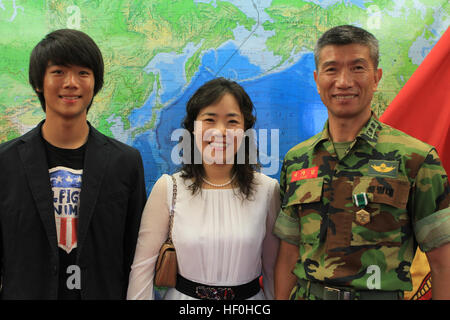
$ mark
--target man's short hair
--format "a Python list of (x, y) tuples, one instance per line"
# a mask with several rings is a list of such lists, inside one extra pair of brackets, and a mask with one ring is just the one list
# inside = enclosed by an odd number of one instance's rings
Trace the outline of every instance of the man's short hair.
[(319, 62), (319, 56), (322, 48), (328, 45), (339, 45), (358, 44), (366, 46), (369, 48), (370, 56), (373, 64), (376, 69), (378, 68), (379, 60), (379, 50), (378, 41), (373, 34), (361, 28), (355, 26), (349, 25), (343, 25), (341, 26), (334, 27), (325, 32), (318, 40), (314, 49), (314, 56), (316, 67), (318, 70)]
[[(45, 73), (50, 61), (53, 65), (60, 65), (67, 66), (72, 65), (90, 68), (93, 72), (95, 81), (94, 90), (94, 96), (99, 92), (103, 85), (104, 65), (102, 55), (100, 50), (94, 41), (86, 34), (78, 30), (66, 29), (60, 29), (47, 34), (33, 49), (30, 57), (29, 72), (29, 81), (33, 89), (37, 94), (44, 112), (46, 111), (45, 103), (45, 99), (42, 91), (43, 87)], [(88, 111), (91, 105), (87, 108)]]

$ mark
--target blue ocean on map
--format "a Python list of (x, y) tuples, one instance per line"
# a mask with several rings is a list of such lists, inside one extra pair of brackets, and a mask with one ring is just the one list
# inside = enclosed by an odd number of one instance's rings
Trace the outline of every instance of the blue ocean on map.
[[(266, 166), (276, 167), (276, 171), (270, 170), (269, 175), (278, 179), (282, 161), (287, 151), (295, 145), (321, 131), (327, 116), (327, 112), (318, 95), (313, 77), (314, 63), (313, 53), (305, 53), (293, 64), (277, 72), (268, 73), (264, 74), (261, 68), (251, 63), (247, 57), (240, 54), (238, 48), (231, 42), (216, 50), (211, 50), (204, 54), (200, 68), (184, 91), (175, 93), (169, 85), (171, 96), (175, 98), (159, 112), (157, 124), (154, 130), (137, 136), (132, 145), (142, 151), (146, 180), (148, 190), (163, 173), (174, 173), (180, 166), (172, 163), (171, 156), (172, 150), (179, 142), (170, 140), (173, 131), (181, 127), (187, 101), (202, 84), (216, 77), (221, 76), (235, 81), (242, 85), (253, 101), (257, 118), (255, 129), (267, 129), (268, 148), (262, 152), (269, 157), (278, 156)], [(133, 126), (141, 125), (151, 117), (150, 107), (155, 103), (155, 97), (153, 93), (144, 106), (133, 111), (129, 118)], [(270, 144), (272, 130), (277, 130), (278, 138), (275, 145)], [(166, 68), (164, 72), (179, 72), (179, 68)], [(165, 79), (177, 77), (165, 74)], [(169, 100), (166, 95), (163, 100)]]

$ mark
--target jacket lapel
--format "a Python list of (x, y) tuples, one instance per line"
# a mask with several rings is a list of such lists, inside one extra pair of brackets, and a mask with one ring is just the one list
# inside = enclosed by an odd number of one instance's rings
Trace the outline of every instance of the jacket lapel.
[(85, 153), (83, 174), (80, 198), (79, 221), (77, 255), (79, 257), (82, 250), (90, 223), (101, 187), (103, 178), (105, 174), (108, 163), (110, 147), (106, 138), (94, 128), (90, 125), (90, 131)]
[(19, 154), (24, 168), (29, 186), (49, 241), (50, 245), (54, 254), (58, 256), (56, 226), (54, 214), (53, 201), (53, 196), (50, 181), (45, 146), (40, 135), (40, 132), (43, 120), (39, 125), (21, 138), (24, 143), (18, 147)]

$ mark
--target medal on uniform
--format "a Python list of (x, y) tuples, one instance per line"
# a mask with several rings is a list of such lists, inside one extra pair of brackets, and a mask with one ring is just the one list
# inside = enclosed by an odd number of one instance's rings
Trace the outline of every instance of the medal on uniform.
[(357, 207), (361, 208), (360, 210), (356, 212), (356, 220), (359, 224), (364, 225), (370, 222), (370, 213), (363, 209), (365, 208), (365, 207), (368, 203), (368, 198), (366, 193), (360, 193), (358, 194), (354, 194), (353, 197), (354, 202)]

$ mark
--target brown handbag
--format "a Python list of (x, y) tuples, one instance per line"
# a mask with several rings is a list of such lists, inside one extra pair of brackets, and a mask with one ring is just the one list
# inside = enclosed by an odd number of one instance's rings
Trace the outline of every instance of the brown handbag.
[(174, 209), (176, 201), (177, 187), (175, 178), (171, 175), (173, 183), (173, 189), (172, 206), (170, 211), (169, 220), (169, 231), (167, 240), (163, 244), (160, 250), (156, 265), (154, 283), (156, 286), (167, 287), (175, 287), (176, 282), (177, 270), (177, 260), (175, 248), (172, 241), (172, 230), (174, 214)]

